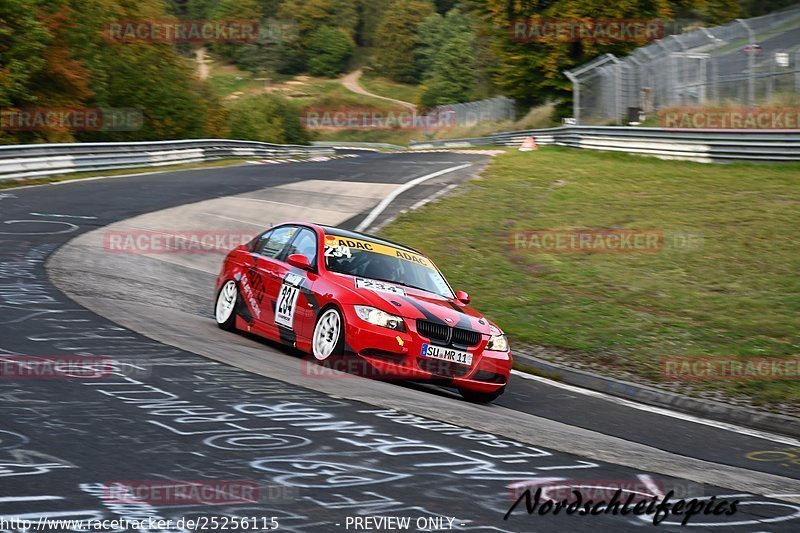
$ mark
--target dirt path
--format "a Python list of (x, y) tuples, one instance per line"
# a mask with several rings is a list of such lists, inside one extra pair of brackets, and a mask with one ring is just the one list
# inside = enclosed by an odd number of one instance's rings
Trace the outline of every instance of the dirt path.
[(351, 72), (341, 79), (341, 83), (349, 90), (354, 93), (384, 100), (396, 103), (412, 110), (416, 109), (415, 105), (409, 102), (404, 101), (378, 95), (368, 91), (359, 84), (359, 80), (363, 73), (361, 69)]
[(196, 61), (198, 65), (198, 75), (201, 80), (206, 80), (209, 76), (209, 66), (208, 59), (205, 53), (206, 51), (204, 47), (200, 47), (195, 53)]

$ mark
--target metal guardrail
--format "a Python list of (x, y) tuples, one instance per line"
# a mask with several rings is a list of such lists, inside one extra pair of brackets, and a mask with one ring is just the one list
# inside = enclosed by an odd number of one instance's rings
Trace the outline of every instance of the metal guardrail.
[(362, 142), (352, 141), (339, 141), (333, 142), (317, 141), (313, 141), (311, 145), (318, 147), (338, 148), (345, 149), (349, 148), (369, 150), (377, 150), (384, 149), (389, 150), (404, 151), (408, 149), (407, 147), (403, 146), (385, 143)]
[(514, 131), (494, 134), (488, 137), (469, 139), (454, 139), (412, 143), (411, 149), (424, 149), (442, 147), (490, 145), (518, 146), (528, 137), (532, 137), (540, 145), (553, 145), (607, 151), (615, 151), (654, 156), (659, 158), (703, 162), (746, 161), (800, 161), (800, 131), (734, 130), (668, 130), (657, 128), (605, 126), (570, 126), (558, 128)]
[(334, 154), (332, 148), (290, 145), (281, 145), (248, 141), (217, 139), (198, 139), (198, 140), (110, 143), (42, 144), (0, 146), (0, 180), (34, 178), (61, 174), (145, 167), (153, 167), (210, 161), (226, 158), (303, 157)]
[[(526, 137), (533, 137), (539, 145), (554, 145), (597, 150), (626, 152), (663, 158), (704, 162), (744, 161), (800, 161), (800, 131), (709, 130), (673, 131), (656, 128), (584, 126), (570, 126), (558, 128), (504, 132), (481, 138), (451, 139), (412, 143), (409, 149), (450, 148), (493, 145), (519, 146)], [(35, 178), (61, 174), (203, 162), (226, 158), (308, 157), (318, 155), (333, 155), (335, 147), (366, 147), (402, 149), (398, 146), (375, 143), (331, 143), (326, 146), (300, 146), (220, 139), (114, 143), (45, 144), (0, 146), (0, 180)]]

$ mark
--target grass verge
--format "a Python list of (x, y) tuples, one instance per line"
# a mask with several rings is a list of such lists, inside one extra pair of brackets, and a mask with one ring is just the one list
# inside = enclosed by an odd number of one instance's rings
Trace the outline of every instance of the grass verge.
[[(511, 151), (496, 158), (483, 177), (464, 186), (461, 192), (402, 216), (382, 232), (386, 237), (420, 248), (430, 254), (456, 288), (471, 292), (475, 306), (503, 327), (517, 346), (526, 344), (553, 347), (554, 359), (589, 367), (614, 376), (633, 376), (683, 392), (699, 391), (744, 398), (756, 404), (800, 405), (800, 380), (771, 380), (674, 382), (666, 380), (660, 371), (663, 357), (779, 358), (800, 355), (800, 237), (795, 230), (800, 226), (800, 165), (709, 165), (552, 147), (529, 153)], [(512, 230), (548, 230), (553, 229), (630, 229), (662, 231), (665, 247), (656, 253), (596, 253), (546, 254), (512, 248), (507, 237)]]
[(360, 85), (372, 93), (382, 96), (410, 103), (415, 104), (421, 92), (421, 86), (401, 83), (382, 77), (364, 75), (359, 81)]

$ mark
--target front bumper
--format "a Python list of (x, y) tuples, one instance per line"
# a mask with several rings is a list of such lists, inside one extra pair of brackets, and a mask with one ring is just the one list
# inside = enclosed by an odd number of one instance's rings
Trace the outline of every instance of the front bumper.
[(421, 356), (423, 345), (431, 341), (417, 333), (414, 321), (405, 320), (406, 331), (402, 332), (369, 324), (358, 317), (351, 305), (344, 308), (347, 349), (369, 363), (374, 370), (375, 375), (384, 378), (404, 379), (435, 382), (476, 392), (489, 393), (496, 391), (507, 383), (512, 365), (511, 353), (484, 350), (489, 337), (484, 335), (478, 345), (467, 349), (473, 356), (471, 366), (433, 359)]

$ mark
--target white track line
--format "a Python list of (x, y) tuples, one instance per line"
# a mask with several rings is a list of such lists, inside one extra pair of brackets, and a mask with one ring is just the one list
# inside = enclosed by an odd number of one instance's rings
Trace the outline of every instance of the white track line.
[(471, 162), (454, 167), (452, 167), (422, 176), (406, 183), (394, 191), (380, 202), (357, 227), (356, 231), (365, 231), (375, 220), (399, 195), (412, 188), (426, 181), (442, 175), (466, 168), (472, 166)]
[(551, 380), (538, 376), (524, 373), (513, 369), (511, 373), (525, 379), (536, 381), (555, 387), (577, 393), (602, 399), (631, 408), (717, 428), (752, 437), (793, 446), (800, 446), (800, 441), (789, 437), (784, 436), (723, 422), (706, 419), (691, 415), (653, 406), (638, 403), (633, 401), (599, 392), (570, 385)]
[(60, 218), (74, 218), (91, 220), (95, 220), (98, 218), (94, 216), (72, 215), (47, 213), (31, 212), (30, 215), (35, 216), (47, 217)]

